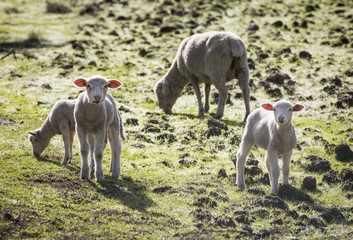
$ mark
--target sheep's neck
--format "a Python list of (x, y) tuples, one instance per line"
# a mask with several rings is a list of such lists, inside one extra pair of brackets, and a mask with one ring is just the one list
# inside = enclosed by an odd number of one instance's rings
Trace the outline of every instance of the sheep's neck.
[(177, 66), (176, 62), (173, 62), (173, 64), (168, 71), (165, 76), (165, 82), (172, 85), (175, 85), (183, 87), (190, 82), (181, 74), (181, 73), (177, 67)]
[(49, 116), (48, 117), (43, 124), (40, 129), (41, 135), (45, 138), (52, 138), (55, 134), (56, 136), (56, 130), (52, 124), (50, 123)]
[(88, 119), (89, 120), (93, 120), (98, 118), (101, 113), (100, 109), (102, 104), (88, 104), (87, 108), (86, 109), (86, 116)]

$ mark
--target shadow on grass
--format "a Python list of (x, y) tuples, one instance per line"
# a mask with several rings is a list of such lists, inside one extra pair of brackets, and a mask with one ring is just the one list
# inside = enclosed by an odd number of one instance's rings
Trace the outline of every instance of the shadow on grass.
[[(152, 199), (147, 196), (146, 193), (147, 189), (146, 186), (138, 182), (127, 176), (119, 177), (119, 179), (113, 178), (109, 175), (105, 173), (105, 182), (97, 184), (94, 179), (88, 179), (87, 183), (93, 187), (98, 193), (103, 195), (108, 198), (118, 199), (126, 206), (132, 209), (141, 211), (145, 212), (148, 207), (155, 205)], [(63, 165), (60, 158), (56, 156), (51, 156), (45, 155), (41, 157), (36, 157), (37, 161), (44, 162), (54, 164), (58, 166), (64, 167), (69, 170), (74, 172), (77, 174), (77, 178), (80, 178), (80, 165), (75, 165), (69, 164)]]
[(113, 178), (110, 176), (105, 175), (105, 181), (97, 185), (95, 182), (91, 181), (90, 182), (97, 192), (103, 195), (108, 198), (118, 199), (126, 206), (132, 209), (141, 211), (145, 212), (148, 207), (155, 205), (152, 199), (146, 195), (146, 187), (142, 184), (138, 182), (127, 176), (120, 177), (119, 179)]

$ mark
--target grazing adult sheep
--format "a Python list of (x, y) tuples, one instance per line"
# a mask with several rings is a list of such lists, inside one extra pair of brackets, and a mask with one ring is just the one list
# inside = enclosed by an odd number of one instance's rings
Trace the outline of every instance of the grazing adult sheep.
[(268, 169), (272, 192), (273, 193), (277, 192), (279, 188), (279, 182), (280, 169), (278, 163), (278, 157), (282, 155), (283, 159), (282, 169), (283, 175), (283, 184), (288, 184), (289, 167), (293, 148), (296, 146), (297, 140), (294, 128), (292, 122), (292, 113), (300, 111), (305, 107), (300, 104), (293, 105), (287, 101), (281, 100), (272, 105), (270, 103), (262, 104), (261, 107), (252, 112), (248, 117), (244, 132), (237, 156), (236, 169), (237, 167), (237, 184), (240, 190), (245, 189), (244, 170), (244, 165), (250, 150), (254, 144), (266, 150), (265, 158), (267, 169)]
[[(180, 96), (185, 85), (191, 83), (195, 91), (197, 97), (199, 109), (199, 117), (203, 117), (205, 112), (209, 112), (209, 96), (211, 84), (215, 86), (219, 92), (218, 107), (215, 117), (220, 119), (223, 115), (228, 93), (226, 82), (231, 80), (237, 78), (242, 91), (245, 103), (246, 112), (244, 120), (245, 121), (250, 112), (250, 108), (249, 103), (250, 99), (249, 80), (249, 71), (247, 61), (247, 52), (245, 44), (236, 34), (228, 32), (208, 32), (201, 34), (197, 34), (183, 40), (180, 45), (176, 56), (170, 68), (164, 76), (158, 81), (154, 87), (154, 91), (156, 95), (159, 107), (163, 109), (166, 113), (171, 113), (172, 108), (176, 101)], [(202, 105), (201, 94), (199, 86), (199, 82), (205, 83), (205, 106)]]
[(29, 131), (29, 139), (32, 145), (32, 151), (34, 156), (39, 157), (44, 150), (49, 145), (51, 138), (58, 134), (62, 134), (64, 142), (65, 150), (64, 157), (62, 163), (64, 164), (69, 163), (73, 156), (72, 152), (74, 136), (75, 132), (75, 123), (73, 113), (75, 105), (76, 100), (59, 100), (53, 107), (50, 113), (43, 124), (39, 129), (33, 131)]
[[(121, 117), (114, 100), (112, 96), (107, 92), (108, 88), (117, 88), (121, 86), (120, 82), (116, 80), (108, 80), (101, 76), (94, 76), (87, 80), (82, 78), (74, 80), (74, 84), (79, 87), (86, 87), (86, 91), (81, 93), (78, 97), (75, 105), (74, 114), (76, 125), (76, 130), (80, 144), (81, 160), (81, 179), (89, 179), (88, 155), (90, 151), (93, 156), (95, 161), (95, 169), (94, 169), (96, 181), (100, 182), (104, 181), (104, 178), (102, 164), (103, 154), (108, 138), (111, 151), (111, 164), (110, 171), (112, 172), (112, 176), (118, 178), (121, 172), (120, 162), (121, 148), (121, 138), (125, 138), (123, 133)], [(94, 170), (91, 162), (91, 172)]]

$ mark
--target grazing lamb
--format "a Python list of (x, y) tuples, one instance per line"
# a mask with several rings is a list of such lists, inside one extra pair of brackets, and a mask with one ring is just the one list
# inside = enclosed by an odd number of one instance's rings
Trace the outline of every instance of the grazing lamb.
[[(76, 124), (76, 130), (80, 144), (81, 158), (81, 179), (89, 179), (88, 153), (91, 152), (95, 161), (95, 177), (96, 181), (100, 182), (104, 181), (102, 162), (103, 154), (108, 138), (111, 151), (111, 165), (110, 169), (113, 177), (119, 177), (121, 170), (120, 166), (121, 144), (121, 139), (125, 139), (122, 128), (122, 122), (121, 117), (114, 100), (112, 96), (107, 92), (108, 88), (117, 88), (121, 86), (120, 82), (116, 80), (108, 80), (101, 76), (94, 76), (87, 80), (80, 78), (75, 80), (74, 84), (79, 87), (86, 87), (86, 91), (81, 93), (77, 99), (74, 111), (74, 116)], [(91, 162), (91, 173), (93, 170), (93, 165)]]
[(76, 100), (59, 100), (53, 107), (50, 113), (43, 124), (39, 129), (33, 131), (29, 131), (29, 139), (32, 144), (32, 151), (34, 156), (39, 157), (44, 150), (49, 145), (51, 138), (57, 134), (62, 134), (64, 142), (65, 150), (64, 157), (62, 163), (66, 164), (71, 161), (73, 155), (72, 153), (73, 143), (75, 131), (75, 125), (74, 118), (73, 114)]
[(305, 107), (300, 104), (293, 105), (285, 100), (281, 100), (272, 105), (268, 103), (260, 105), (262, 108), (257, 109), (250, 114), (247, 121), (242, 139), (237, 156), (236, 169), (237, 167), (237, 184), (240, 190), (245, 189), (244, 170), (244, 166), (251, 147), (256, 144), (257, 146), (267, 150), (265, 156), (266, 165), (269, 172), (269, 177), (273, 194), (279, 190), (279, 183), (278, 183), (280, 171), (277, 158), (282, 155), (283, 159), (283, 164), (282, 168), (283, 176), (283, 184), (288, 184), (288, 179), (290, 160), (293, 148), (296, 146), (297, 140), (292, 122), (292, 113), (295, 111), (300, 111)]
[[(209, 96), (211, 83), (219, 90), (218, 108), (215, 118), (222, 118), (228, 94), (226, 82), (236, 78), (239, 80), (239, 84), (242, 90), (245, 103), (246, 112), (244, 120), (245, 121), (250, 112), (250, 108), (249, 103), (250, 99), (249, 80), (249, 71), (247, 61), (247, 51), (243, 42), (236, 34), (227, 32), (206, 32), (208, 33), (194, 35), (183, 40), (180, 45), (176, 56), (170, 68), (164, 76), (158, 81), (154, 87), (154, 91), (156, 95), (158, 104), (166, 113), (171, 113), (172, 108), (176, 101), (180, 96), (185, 85), (191, 83), (195, 91), (197, 97), (199, 109), (199, 117), (203, 117), (205, 112), (209, 112)], [(202, 106), (201, 94), (199, 86), (200, 81), (205, 83), (205, 107)]]

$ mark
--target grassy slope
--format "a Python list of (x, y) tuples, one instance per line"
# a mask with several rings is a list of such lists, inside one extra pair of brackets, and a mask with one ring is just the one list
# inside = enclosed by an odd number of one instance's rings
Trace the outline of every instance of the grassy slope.
[[(14, 121), (15, 125), (1, 125), (0, 150), (0, 213), (0, 238), (134, 238), (189, 237), (220, 238), (243, 236), (253, 237), (258, 236), (312, 238), (347, 237), (352, 235), (353, 206), (348, 192), (343, 191), (341, 182), (329, 185), (321, 180), (325, 172), (309, 172), (306, 167), (308, 156), (315, 155), (329, 161), (333, 170), (340, 172), (352, 165), (337, 161), (334, 154), (324, 150), (327, 144), (347, 143), (353, 150), (352, 119), (352, 108), (336, 109), (337, 93), (329, 94), (322, 89), (332, 83), (320, 81), (338, 76), (343, 84), (337, 89), (352, 88), (353, 79), (344, 72), (351, 70), (353, 51), (350, 25), (353, 6), (349, 1), (343, 1), (345, 5), (315, 1), (309, 6), (299, 1), (278, 1), (269, 6), (264, 1), (215, 3), (208, 1), (181, 2), (187, 11), (172, 1), (157, 2), (129, 1), (128, 5), (103, 3), (96, 5), (95, 16), (78, 14), (89, 2), (78, 1), (68, 14), (45, 14), (45, 1), (27, 1), (0, 2), (0, 46), (2, 57), (14, 47), (17, 59), (12, 54), (0, 62), (2, 73), (0, 80), (0, 118)], [(311, 203), (300, 200), (285, 200), (289, 210), (260, 206), (259, 202), (270, 193), (270, 186), (264, 183), (266, 169), (263, 159), (264, 151), (254, 148), (249, 158), (258, 160), (262, 173), (247, 177), (249, 191), (238, 192), (235, 185), (235, 168), (233, 163), (244, 126), (241, 121), (244, 113), (243, 100), (233, 98), (240, 91), (235, 81), (229, 83), (232, 103), (227, 105), (223, 123), (227, 124), (229, 130), (222, 130), (222, 135), (208, 138), (204, 135), (209, 128), (206, 119), (198, 119), (196, 97), (189, 90), (179, 99), (173, 109), (175, 114), (165, 116), (156, 106), (152, 89), (154, 84), (167, 70), (181, 40), (190, 34), (210, 30), (223, 30), (235, 32), (242, 37), (248, 48), (249, 56), (255, 63), (255, 69), (251, 69), (252, 80), (251, 95), (257, 99), (251, 102), (251, 109), (258, 107), (261, 102), (274, 101), (279, 97), (271, 97), (259, 83), (266, 80), (275, 67), (296, 82), (292, 95), (284, 89), (284, 85), (273, 85), (281, 90), (284, 99), (304, 104), (307, 109), (293, 118), (301, 150), (296, 149), (292, 159), (290, 183), (298, 194), (304, 194), (315, 200)], [(73, 165), (62, 166), (63, 145), (60, 136), (55, 137), (40, 159), (31, 156), (31, 147), (25, 132), (40, 127), (54, 103), (59, 99), (74, 98), (80, 93), (71, 83), (78, 76), (88, 77), (94, 73), (121, 80), (124, 84), (122, 88), (111, 92), (122, 109), (123, 119), (138, 118), (138, 125), (125, 124), (128, 140), (123, 143), (122, 164), (123, 172), (119, 181), (108, 177), (109, 149), (105, 152), (104, 163), (106, 182), (100, 185), (93, 180), (83, 181), (79, 178), (80, 162), (78, 143), (75, 144)], [(316, 177), (318, 184), (317, 190), (313, 192), (301, 190), (303, 178), (310, 175)], [(338, 217), (330, 224), (321, 215), (337, 207), (346, 219), (341, 222)], [(160, 34), (159, 20), (162, 25), (177, 26), (178, 32)], [(176, 138), (173, 143), (156, 138), (165, 132)], [(259, 30), (253, 33), (246, 28), (252, 20), (259, 25)], [(40, 39), (29, 48), (26, 41), (31, 34)], [(147, 125), (160, 128), (160, 133), (141, 131)], [(309, 60), (298, 57), (301, 50), (308, 51), (313, 57)], [(286, 26), (276, 28), (272, 24), (279, 20)], [(350, 43), (342, 45), (338, 44), (344, 35)], [(225, 169), (227, 177), (218, 177), (220, 169)], [(131, 20), (116, 20), (120, 16), (131, 16)], [(294, 26), (296, 20), (300, 26), (306, 19), (308, 27)], [(290, 48), (290, 52), (279, 54), (283, 48)], [(259, 55), (266, 52), (269, 57), (263, 60)], [(211, 112), (215, 112), (217, 104), (211, 104)], [(89, 65), (90, 61), (96, 61), (97, 67)], [(182, 11), (177, 14), (170, 14), (171, 10)], [(49, 84), (52, 88), (46, 89), (42, 84)], [(77, 39), (77, 45), (68, 42)], [(119, 36), (109, 34), (114, 30)], [(116, 16), (108, 16), (111, 11)]]

